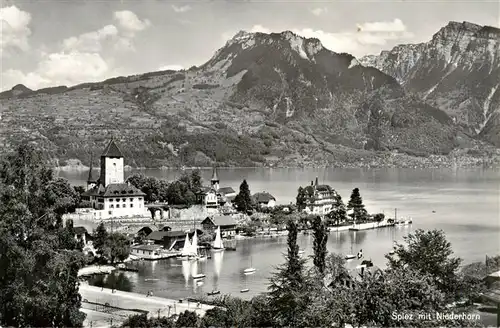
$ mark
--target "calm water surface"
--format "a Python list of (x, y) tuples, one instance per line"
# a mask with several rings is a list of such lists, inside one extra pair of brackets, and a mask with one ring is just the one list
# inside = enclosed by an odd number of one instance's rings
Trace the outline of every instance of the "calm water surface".
[[(456, 254), (467, 262), (484, 260), (485, 255), (500, 254), (500, 170), (422, 170), (392, 169), (363, 170), (352, 169), (219, 169), (220, 186), (230, 186), (237, 190), (242, 180), (247, 179), (252, 193), (266, 191), (274, 195), (279, 203), (286, 204), (294, 201), (298, 186), (308, 184), (318, 176), (320, 183), (330, 184), (347, 201), (353, 188), (359, 187), (366, 208), (371, 213), (383, 212), (393, 217), (394, 208), (398, 208), (398, 216), (412, 216), (413, 226), (380, 229), (358, 232), (333, 232), (329, 235), (328, 246), (329, 252), (350, 253), (351, 247), (356, 251), (362, 248), (365, 256), (381, 267), (385, 266), (384, 254), (390, 249), (393, 240), (400, 240), (411, 231), (420, 228), (425, 230), (434, 229), (444, 230)], [(176, 298), (205, 294), (215, 288), (227, 293), (248, 297), (267, 291), (267, 280), (275, 266), (283, 262), (283, 254), (286, 250), (286, 237), (268, 239), (237, 240), (237, 252), (222, 252), (206, 262), (191, 264), (176, 259), (137, 263), (140, 273), (124, 273), (132, 283), (132, 290), (143, 293), (153, 289), (155, 295)], [(174, 170), (144, 170), (144, 174), (173, 180), (182, 173)], [(83, 185), (87, 176), (86, 172), (74, 173), (60, 172), (61, 176), (68, 178), (71, 183)], [(312, 255), (312, 236), (300, 234), (299, 245), (306, 250), (305, 256)], [(195, 285), (189, 275), (202, 272), (207, 275), (202, 286)], [(247, 276), (241, 272), (250, 265), (258, 269), (255, 274)], [(211, 176), (211, 170), (203, 170), (203, 179), (208, 182)], [(241, 288), (250, 288), (250, 293), (240, 294)], [(358, 263), (349, 263), (352, 267)]]

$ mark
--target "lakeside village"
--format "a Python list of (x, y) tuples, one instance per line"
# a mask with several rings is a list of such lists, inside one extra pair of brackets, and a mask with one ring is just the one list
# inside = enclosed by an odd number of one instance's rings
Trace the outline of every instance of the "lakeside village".
[[(73, 221), (76, 238), (83, 242), (85, 252), (96, 256), (97, 252), (93, 240), (98, 223), (104, 229), (121, 232), (131, 241), (129, 260), (155, 260), (175, 257), (188, 258), (192, 260), (205, 260), (211, 257), (209, 250), (236, 250), (234, 239), (258, 237), (275, 237), (287, 234), (286, 224), (289, 219), (297, 219), (301, 232), (308, 234), (315, 218), (320, 217), (330, 231), (356, 231), (412, 224), (411, 218), (398, 219), (396, 210), (394, 218), (386, 218), (383, 214), (369, 215), (365, 209), (358, 188), (354, 189), (347, 206), (336, 191), (328, 185), (320, 184), (317, 178), (305, 187), (299, 187), (296, 204), (278, 205), (275, 197), (266, 191), (252, 194), (246, 180), (242, 182), (238, 193), (231, 187), (221, 187), (216, 166), (214, 167), (209, 186), (203, 186), (199, 171), (194, 171), (190, 174), (184, 174), (176, 181), (169, 183), (163, 180), (136, 174), (124, 180), (124, 157), (115, 141), (111, 140), (100, 157), (100, 171), (98, 175), (90, 168), (86, 191), (80, 190), (81, 202), (75, 212), (67, 214), (63, 217), (65, 221), (69, 219)], [(361, 256), (362, 254), (346, 254), (346, 260)]]
[[(396, 243), (392, 251), (387, 250), (387, 267), (382, 269), (363, 259), (362, 250), (341, 255), (327, 252), (329, 231), (370, 229), (410, 223), (406, 220), (391, 219), (379, 214), (370, 216), (364, 208), (359, 190), (354, 189), (347, 205), (331, 187), (314, 182), (298, 189), (296, 204), (281, 206), (267, 193), (250, 194), (250, 186), (243, 180), (238, 193), (220, 186), (216, 168), (208, 187), (203, 187), (199, 172), (193, 171), (172, 182), (136, 175), (124, 180), (122, 154), (113, 139), (101, 155), (101, 168), (98, 179), (90, 172), (87, 188), (69, 186), (68, 180), (56, 176), (32, 145), (20, 145), (16, 151), (0, 161), (0, 295), (0, 325), (8, 327), (344, 327), (447, 327), (495, 325), (500, 326), (500, 256), (486, 257), (486, 261), (462, 265), (462, 259), (453, 256), (453, 250), (443, 231), (416, 230), (408, 235), (402, 244)], [(144, 292), (136, 293), (90, 285), (85, 277), (108, 270), (132, 270), (127, 261), (177, 256), (183, 264), (220, 259), (223, 252), (235, 250), (234, 239), (276, 235), (287, 234), (287, 245), (284, 260), (268, 278), (268, 291), (246, 300), (235, 295), (222, 295), (216, 290), (197, 298), (170, 299)], [(313, 255), (305, 257), (297, 243), (298, 233), (311, 233), (313, 238)], [(346, 269), (347, 260), (361, 263), (354, 271)], [(203, 280), (204, 274), (192, 275), (193, 283)], [(242, 274), (253, 274), (257, 269), (250, 265)]]

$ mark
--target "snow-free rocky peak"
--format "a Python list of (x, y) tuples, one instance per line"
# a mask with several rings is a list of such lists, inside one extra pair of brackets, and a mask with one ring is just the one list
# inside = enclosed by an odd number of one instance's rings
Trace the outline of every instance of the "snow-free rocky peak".
[[(467, 22), (450, 22), (439, 30), (428, 42), (417, 44), (398, 45), (389, 51), (383, 51), (377, 56), (367, 56), (360, 59), (365, 66), (372, 66), (394, 77), (404, 86), (407, 91), (417, 94), (428, 103), (445, 111), (456, 123), (464, 126), (469, 132), (489, 141), (493, 140), (481, 132), (494, 113), (500, 111), (500, 29), (488, 26), (483, 26)], [(494, 143), (500, 147), (500, 139)]]

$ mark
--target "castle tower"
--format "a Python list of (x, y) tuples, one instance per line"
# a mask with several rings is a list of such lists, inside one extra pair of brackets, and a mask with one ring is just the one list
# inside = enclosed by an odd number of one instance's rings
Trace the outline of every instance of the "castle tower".
[(103, 152), (100, 159), (100, 164), (101, 168), (100, 175), (100, 184), (105, 187), (110, 184), (115, 183), (124, 183), (124, 159), (122, 154), (115, 142), (113, 137)]
[(219, 180), (217, 172), (216, 166), (214, 166), (213, 173), (211, 180), (211, 185), (217, 192), (219, 189)]
[(94, 174), (93, 167), (93, 153), (91, 153), (90, 166), (90, 168), (87, 181), (87, 190), (93, 189), (96, 185), (97, 183), (97, 179)]

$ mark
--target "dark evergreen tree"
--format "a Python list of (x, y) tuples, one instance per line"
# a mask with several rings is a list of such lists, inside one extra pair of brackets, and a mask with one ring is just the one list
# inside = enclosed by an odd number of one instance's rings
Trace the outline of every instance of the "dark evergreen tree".
[(297, 241), (298, 230), (297, 225), (294, 221), (289, 221), (287, 226), (288, 232), (286, 262), (282, 265), (278, 267), (276, 272), (270, 277), (269, 294), (269, 304), (277, 326), (286, 327), (300, 327), (308, 324), (303, 321), (303, 315), (309, 303), (309, 281), (305, 271), (305, 260), (299, 257), (299, 248)]
[(94, 238), (93, 245), (96, 250), (97, 254), (102, 255), (100, 256), (105, 256), (107, 252), (105, 250), (107, 245), (108, 235), (109, 235), (104, 225), (105, 224), (101, 222), (98, 226), (94, 234)]
[(320, 217), (316, 217), (313, 221), (313, 226), (312, 224), (313, 231), (313, 235), (314, 239), (313, 246), (314, 253), (313, 262), (321, 276), (324, 275), (326, 266), (325, 261), (327, 253), (327, 247), (326, 249), (328, 237), (327, 227)]
[(298, 192), (296, 199), (297, 210), (300, 212), (301, 211), (305, 209), (307, 204), (307, 197), (305, 189), (301, 187), (299, 187)]
[(242, 180), (244, 181), (241, 183), (239, 192), (236, 197), (235, 196), (234, 202), (239, 212), (247, 212), (253, 209), (253, 204), (252, 202), (250, 190), (248, 184), (246, 180)]
[(349, 200), (347, 208), (353, 210), (353, 219), (359, 221), (365, 220), (367, 217), (367, 212), (362, 201), (362, 199), (358, 188), (354, 188), (352, 192), (350, 200)]

